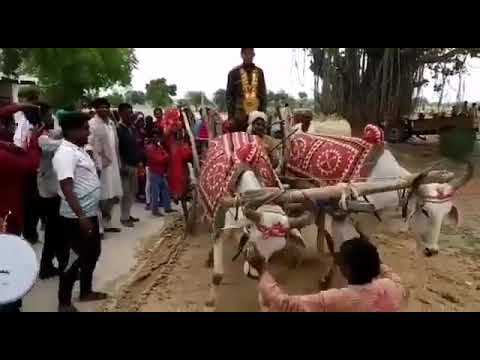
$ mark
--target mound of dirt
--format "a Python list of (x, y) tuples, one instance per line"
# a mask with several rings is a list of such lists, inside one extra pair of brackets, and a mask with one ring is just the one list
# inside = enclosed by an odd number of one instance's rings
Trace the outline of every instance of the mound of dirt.
[(138, 311), (144, 303), (151, 291), (153, 291), (166, 280), (174, 267), (177, 260), (185, 248), (183, 219), (177, 217), (173, 222), (165, 227), (158, 237), (158, 241), (154, 243), (152, 247), (146, 248), (138, 254), (137, 266), (132, 269), (130, 280), (123, 286), (118, 295), (105, 305), (103, 311)]

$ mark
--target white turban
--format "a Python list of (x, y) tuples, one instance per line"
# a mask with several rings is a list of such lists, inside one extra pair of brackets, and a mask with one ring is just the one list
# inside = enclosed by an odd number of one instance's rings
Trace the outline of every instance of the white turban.
[(248, 125), (249, 125), (247, 129), (247, 133), (251, 134), (252, 132), (252, 125), (255, 120), (259, 118), (265, 120), (263, 121), (267, 122), (267, 117), (265, 113), (263, 112), (258, 111), (254, 111), (250, 113), (249, 114), (248, 121)]
[(258, 111), (254, 111), (249, 114), (248, 123), (250, 125), (252, 125), (254, 121), (255, 120), (259, 118), (263, 119), (266, 123), (267, 119), (267, 117), (265, 113)]

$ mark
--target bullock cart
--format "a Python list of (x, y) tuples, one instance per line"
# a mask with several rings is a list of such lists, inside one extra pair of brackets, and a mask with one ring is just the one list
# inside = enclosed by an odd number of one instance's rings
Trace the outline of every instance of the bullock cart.
[(393, 121), (388, 122), (385, 124), (386, 128), (386, 137), (389, 142), (394, 143), (402, 143), (414, 136), (423, 140), (426, 140), (425, 136), (430, 135), (440, 135), (443, 133), (451, 132), (456, 129), (469, 130), (473, 132), (478, 131), (476, 128), (476, 119), (468, 114), (448, 115), (444, 113), (432, 114), (433, 115), (420, 113)]

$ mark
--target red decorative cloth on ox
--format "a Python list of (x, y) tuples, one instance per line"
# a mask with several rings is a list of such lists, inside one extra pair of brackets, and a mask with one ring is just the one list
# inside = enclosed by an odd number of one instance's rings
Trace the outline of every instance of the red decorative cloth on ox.
[(290, 141), (290, 154), (287, 165), (287, 169), (296, 176), (309, 179), (320, 186), (336, 184), (342, 182), (365, 181), (376, 162), (377, 157), (383, 152), (384, 138), (382, 130), (374, 125), (366, 125), (363, 139), (350, 137), (322, 136), (302, 133), (292, 137)]
[(245, 170), (252, 170), (257, 176), (260, 182), (267, 187), (280, 187), (281, 183), (270, 162), (268, 155), (260, 144), (259, 139), (255, 136), (240, 132), (226, 134), (210, 141), (209, 146), (201, 172), (199, 182), (199, 192), (202, 205), (209, 220), (213, 220), (217, 214), (220, 200), (226, 196), (232, 196), (235, 192), (236, 184), (239, 177)]

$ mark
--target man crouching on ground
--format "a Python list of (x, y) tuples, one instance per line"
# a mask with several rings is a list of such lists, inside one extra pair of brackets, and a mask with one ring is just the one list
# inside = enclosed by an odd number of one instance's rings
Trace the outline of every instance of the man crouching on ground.
[(360, 237), (344, 242), (340, 249), (340, 270), (348, 281), (348, 287), (340, 289), (331, 289), (310, 295), (292, 296), (285, 293), (266, 269), (265, 261), (256, 248), (250, 248), (247, 256), (249, 263), (262, 275), (258, 286), (263, 304), (269, 311), (282, 312), (396, 312), (401, 310), (402, 303), (407, 297), (407, 292), (401, 283), (399, 276), (395, 274), (385, 265), (381, 263), (376, 247), (364, 238)]
[[(56, 172), (60, 186), (59, 194), (62, 198), (60, 209), (64, 248), (63, 255), (59, 265), (61, 271), (58, 296), (60, 312), (75, 312), (78, 310), (71, 304), (72, 291), (75, 281), (80, 278), (80, 301), (93, 301), (106, 299), (107, 295), (103, 293), (92, 291), (92, 276), (101, 252), (101, 244), (97, 214), (99, 206), (101, 187), (95, 164), (84, 148), (88, 141), (89, 131), (88, 114), (73, 112), (64, 112), (59, 114), (59, 121), (64, 135), (64, 139), (58, 149), (53, 159), (53, 166)], [(70, 248), (77, 257), (68, 269), (66, 270)]]

